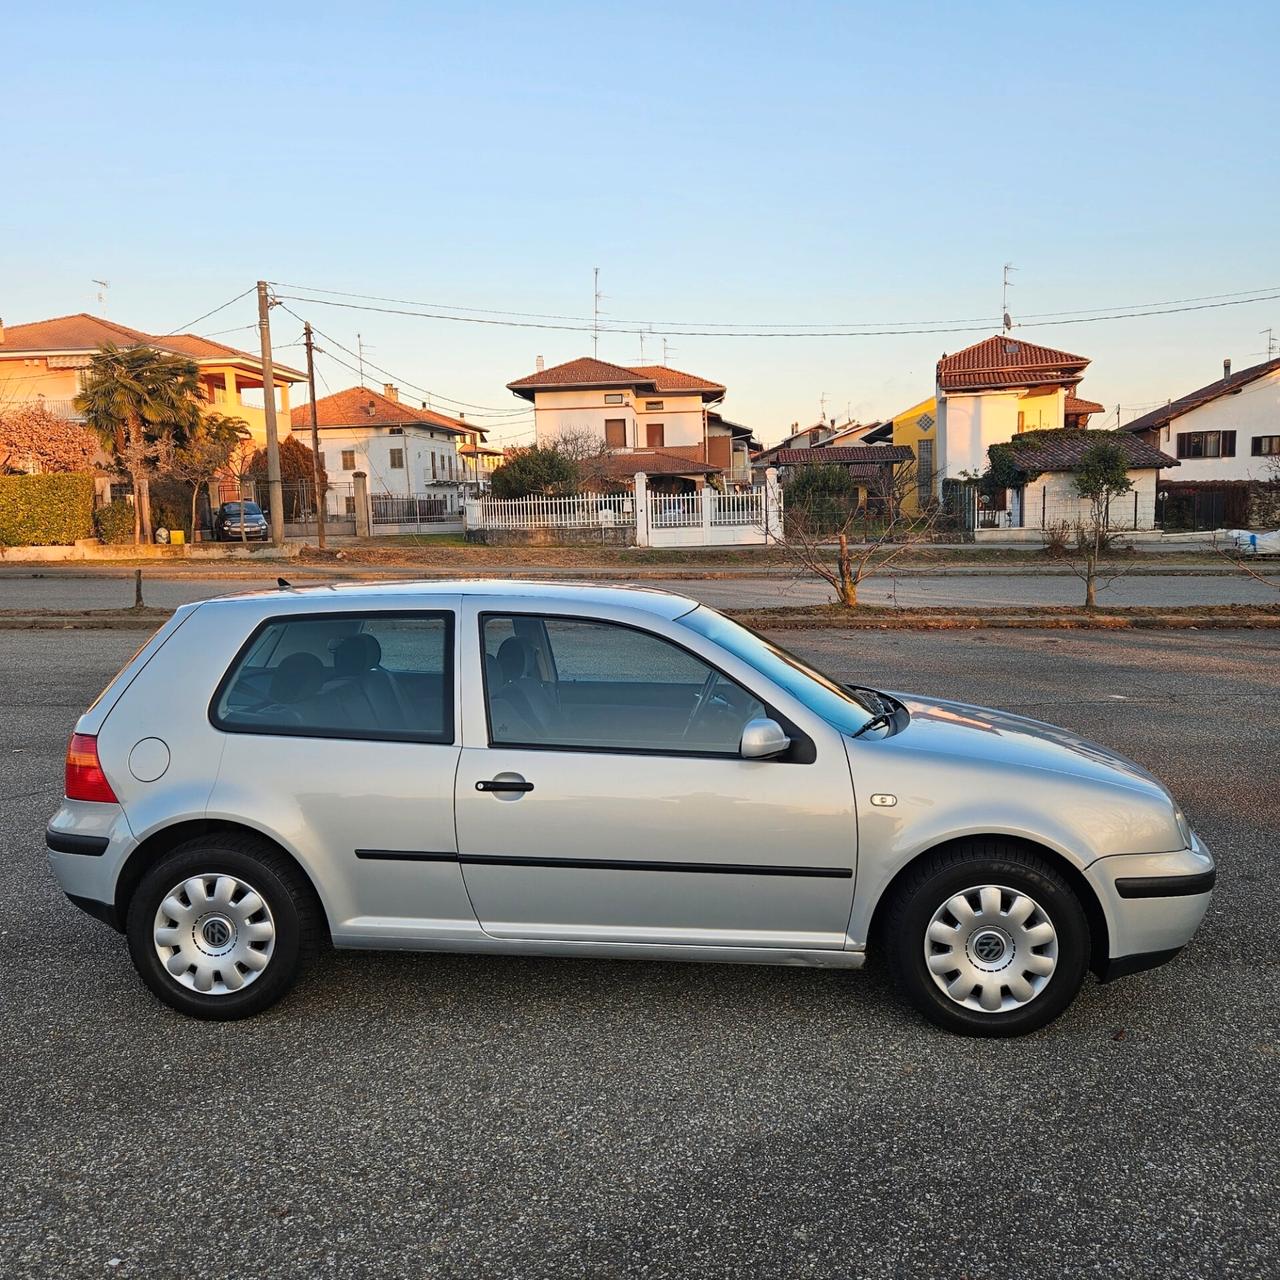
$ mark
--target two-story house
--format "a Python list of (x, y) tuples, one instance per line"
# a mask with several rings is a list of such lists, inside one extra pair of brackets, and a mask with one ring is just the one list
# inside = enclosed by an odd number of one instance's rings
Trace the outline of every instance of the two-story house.
[[(388, 383), (380, 393), (362, 386), (349, 388), (316, 400), (317, 433), (331, 490), (327, 506), (331, 515), (346, 515), (354, 511), (353, 475), (358, 471), (366, 474), (371, 496), (432, 499), (442, 515), (460, 509), (460, 487), (467, 478), (458, 450), (459, 441), (465, 442), (475, 430), (460, 420), (402, 402), (397, 387)], [(312, 406), (303, 403), (292, 410), (292, 431), (309, 445)]]
[[(53, 415), (75, 422), (79, 417), (73, 405), (93, 356), (108, 343), (122, 348), (145, 345), (170, 354), (186, 355), (197, 363), (203, 396), (215, 412), (245, 420), (256, 447), (265, 445), (266, 433), (261, 358), (255, 355), (194, 334), (151, 335), (84, 312), (44, 321), (0, 327), (0, 406), (40, 402)], [(289, 421), (291, 385), (306, 381), (303, 373), (276, 362), (273, 366), (278, 418), (282, 435)]]
[(936, 370), (937, 446), (932, 471), (936, 481), (981, 473), (988, 466), (988, 446), (1007, 442), (1024, 431), (1085, 427), (1091, 415), (1102, 411), (1102, 405), (1079, 398), (1075, 392), (1090, 362), (1088, 358), (1027, 342), (1005, 335), (995, 335), (938, 361)]
[(1232, 373), (1230, 360), (1224, 362), (1222, 377), (1123, 425), (1122, 430), (1136, 435), (1180, 460), (1179, 482), (1242, 481), (1280, 479), (1280, 357)]
[(624, 367), (585, 356), (550, 368), (541, 366), (532, 374), (507, 384), (512, 393), (533, 403), (537, 442), (548, 446), (568, 436), (601, 440), (613, 453), (629, 455), (616, 466), (661, 475), (696, 488), (710, 475), (727, 475), (740, 484), (750, 481), (750, 430), (711, 411), (727, 395), (724, 385), (665, 366)]

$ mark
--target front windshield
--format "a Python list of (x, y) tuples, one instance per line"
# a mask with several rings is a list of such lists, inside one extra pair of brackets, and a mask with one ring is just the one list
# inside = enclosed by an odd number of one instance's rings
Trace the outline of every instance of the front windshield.
[[(261, 510), (257, 504), (253, 502), (247, 502), (243, 504), (245, 514), (249, 516), (261, 515)], [(241, 511), (241, 504), (236, 502), (226, 503), (225, 509), (227, 514), (232, 515), (239, 515)]]
[(855, 733), (867, 724), (873, 713), (848, 691), (794, 655), (755, 632), (708, 608), (701, 606), (677, 620), (680, 624), (715, 642), (780, 686), (842, 733)]

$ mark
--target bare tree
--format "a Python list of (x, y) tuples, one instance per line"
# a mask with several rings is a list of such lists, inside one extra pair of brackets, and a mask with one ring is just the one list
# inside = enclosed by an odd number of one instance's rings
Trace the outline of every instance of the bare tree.
[(575, 469), (578, 487), (584, 489), (600, 489), (606, 487), (610, 477), (606, 461), (614, 454), (602, 436), (586, 427), (573, 427), (560, 432), (554, 439), (555, 448), (572, 463)]
[(1085, 514), (1073, 521), (1050, 526), (1044, 531), (1046, 550), (1084, 582), (1086, 591), (1085, 608), (1096, 608), (1099, 583), (1105, 589), (1126, 572), (1129, 566), (1118, 566), (1113, 572), (1103, 573), (1100, 567), (1104, 553), (1113, 546), (1116, 538), (1110, 527), (1110, 501), (1132, 489), (1126, 454), (1118, 444), (1110, 440), (1098, 440), (1081, 455), (1074, 477), (1074, 490), (1087, 505)]
[[(916, 463), (878, 465), (867, 483), (865, 505), (859, 503), (855, 495), (861, 487), (843, 468), (830, 464), (808, 467), (787, 489), (782, 550), (799, 573), (819, 577), (832, 588), (837, 605), (857, 608), (859, 586), (867, 579), (884, 572), (908, 546), (926, 536), (939, 524), (944, 509), (932, 500), (923, 509), (909, 509), (908, 497), (916, 488)], [(844, 473), (843, 481), (834, 473)]]

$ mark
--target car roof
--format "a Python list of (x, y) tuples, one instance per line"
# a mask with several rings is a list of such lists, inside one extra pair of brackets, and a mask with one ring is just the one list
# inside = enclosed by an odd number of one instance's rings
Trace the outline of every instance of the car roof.
[(530, 581), (494, 578), (457, 580), (413, 580), (371, 583), (351, 582), (298, 587), (290, 586), (225, 595), (206, 600), (204, 604), (222, 607), (251, 602), (258, 606), (268, 598), (284, 611), (299, 612), (350, 609), (366, 605), (384, 608), (410, 608), (438, 597), (477, 596), (544, 603), (563, 607), (586, 604), (641, 611), (672, 621), (699, 606), (696, 600), (674, 593), (625, 584), (601, 586), (589, 584), (552, 581)]

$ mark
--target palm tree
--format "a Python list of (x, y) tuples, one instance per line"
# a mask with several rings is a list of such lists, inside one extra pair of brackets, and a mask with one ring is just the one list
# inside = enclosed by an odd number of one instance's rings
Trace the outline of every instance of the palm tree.
[(193, 360), (142, 346), (123, 348), (108, 343), (92, 359), (74, 406), (132, 480), (135, 498), (135, 543), (151, 540), (149, 479), (161, 454), (171, 453), (199, 423), (200, 411), (198, 368)]

